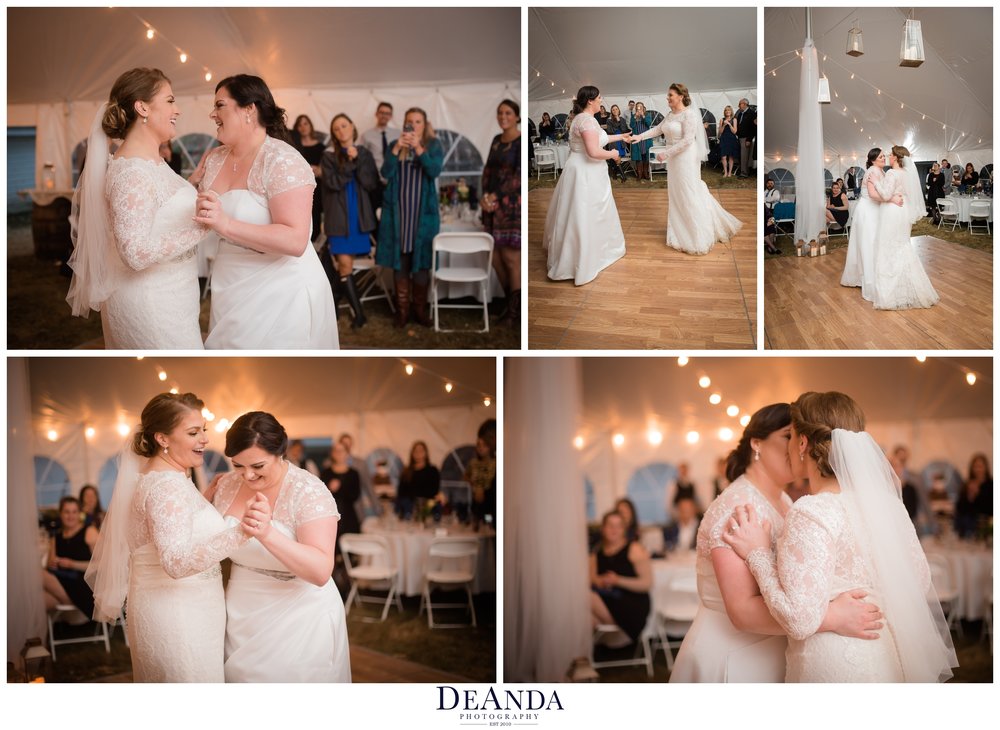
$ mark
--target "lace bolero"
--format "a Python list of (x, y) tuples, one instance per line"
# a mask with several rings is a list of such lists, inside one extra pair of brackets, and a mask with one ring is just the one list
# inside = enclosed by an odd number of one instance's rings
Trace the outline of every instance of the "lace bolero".
[(905, 196), (905, 189), (904, 172), (895, 168), (890, 170), (879, 179), (873, 180), (873, 184), (882, 200), (887, 201), (891, 200), (894, 195), (898, 193)]
[[(307, 471), (289, 463), (287, 475), (272, 507), (272, 519), (287, 527), (294, 533), (298, 527), (313, 520), (330, 517), (340, 520), (340, 514), (334, 497), (323, 483), (316, 477)], [(220, 480), (213, 502), (217, 510), (222, 514), (228, 512), (242, 484), (242, 478), (236, 473), (228, 473)]]
[(872, 200), (879, 200), (872, 197), (868, 188), (868, 183), (871, 183), (878, 194), (878, 187), (883, 181), (885, 174), (883, 170), (876, 166), (871, 166), (866, 172), (863, 181), (861, 195)]
[[(248, 174), (247, 188), (252, 194), (265, 201), (289, 190), (304, 186), (316, 187), (316, 179), (312, 168), (301, 154), (292, 146), (278, 139), (268, 136), (260, 148)], [(205, 173), (200, 188), (203, 192), (210, 188), (230, 153), (230, 147), (223, 145), (211, 151), (205, 163)]]
[(104, 190), (108, 201), (112, 231), (120, 257), (132, 269), (138, 271), (157, 263), (174, 259), (182, 260), (195, 256), (195, 247), (207, 231), (192, 221), (195, 205), (194, 188), (170, 169), (166, 163), (137, 158), (113, 158), (109, 159)]
[(598, 144), (602, 147), (607, 144), (607, 132), (601, 128), (599, 123), (593, 115), (586, 113), (579, 113), (574, 118), (570, 128), (570, 143), (572, 151), (586, 154), (586, 146), (582, 136), (584, 132), (597, 132), (599, 136), (598, 140)]
[[(225, 529), (210, 505), (197, 490), (194, 484), (183, 473), (172, 471), (156, 472), (140, 475), (132, 506), (128, 541), (132, 552), (149, 543), (153, 543), (164, 571), (172, 578), (181, 578), (205, 571), (215, 566), (248, 539), (240, 526)], [(207, 517), (212, 517), (210, 525), (218, 525), (219, 531), (206, 530)], [(200, 513), (206, 509), (210, 511), (207, 515)]]
[[(697, 560), (700, 569), (714, 573), (711, 558), (711, 550), (718, 548), (732, 549), (722, 538), (729, 526), (733, 511), (738, 506), (751, 504), (758, 514), (767, 519), (771, 525), (772, 545), (781, 531), (784, 521), (783, 517), (745, 476), (740, 476), (713, 501), (706, 512), (699, 527), (697, 538)], [(789, 507), (792, 503), (787, 494), (782, 494), (782, 501)]]

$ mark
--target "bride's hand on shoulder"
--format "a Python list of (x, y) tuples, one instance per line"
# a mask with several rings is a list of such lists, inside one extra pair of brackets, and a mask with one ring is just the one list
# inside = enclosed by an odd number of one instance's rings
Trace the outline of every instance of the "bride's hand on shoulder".
[(891, 202), (895, 204), (901, 208), (904, 204), (904, 199), (902, 193), (896, 193), (893, 198)]
[(878, 606), (863, 600), (868, 594), (861, 588), (839, 594), (830, 604), (820, 630), (827, 630), (846, 637), (872, 640), (879, 639), (878, 631), (883, 628), (883, 614)]
[(271, 507), (266, 497), (258, 491), (254, 497), (247, 501), (247, 507), (241, 524), (245, 533), (249, 536), (263, 540), (270, 533), (271, 523)]
[(225, 238), (231, 220), (222, 207), (218, 193), (212, 190), (199, 193), (196, 202), (196, 212), (193, 220), (198, 223), (214, 231)]
[(759, 548), (770, 549), (771, 535), (770, 523), (765, 519), (759, 519), (752, 504), (736, 507), (722, 536), (723, 541), (727, 543), (744, 561), (754, 549)]

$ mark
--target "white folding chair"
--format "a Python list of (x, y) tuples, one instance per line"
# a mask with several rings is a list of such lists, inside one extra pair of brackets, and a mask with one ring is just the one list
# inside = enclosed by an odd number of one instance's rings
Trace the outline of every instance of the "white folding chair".
[[(431, 279), (431, 304), (435, 332), (451, 332), (456, 330), (441, 329), (439, 321), (439, 312), (440, 308), (465, 309), (483, 309), (484, 327), (477, 332), (489, 332), (489, 317), (488, 313), (490, 276), (492, 271), (492, 255), (494, 242), (491, 234), (480, 232), (466, 233), (439, 233), (433, 240)], [(479, 284), (481, 304), (440, 304), (439, 282)], [(442, 266), (438, 255), (442, 253), (457, 255), (480, 254), (480, 266), (458, 266), (452, 265)]]
[(990, 644), (990, 651), (992, 656), (993, 650), (993, 572), (991, 567), (989, 579), (984, 594), (984, 612), (982, 634), (988, 636)]
[(946, 221), (950, 221), (952, 224), (951, 230), (953, 231), (959, 222), (959, 213), (955, 201), (946, 198), (942, 198), (937, 201), (939, 216), (938, 230)]
[(926, 556), (930, 570), (932, 583), (945, 616), (949, 628), (955, 628), (960, 636), (964, 634), (958, 612), (959, 594), (952, 577), (952, 568), (948, 560), (945, 556), (932, 553)]
[[(383, 604), (380, 618), (363, 617), (362, 621), (371, 623), (384, 621), (387, 617), (389, 609), (394, 602), (399, 612), (403, 610), (396, 586), (396, 580), (399, 572), (394, 563), (388, 541), (383, 536), (356, 534), (342, 534), (339, 539), (339, 546), (344, 559), (344, 566), (351, 582), (351, 586), (346, 602), (346, 612), (348, 616), (355, 602), (359, 607), (364, 603)], [(370, 590), (387, 591), (385, 598), (379, 596), (363, 595), (362, 590)]]
[[(454, 537), (434, 538), (429, 546), (421, 601), (420, 612), (427, 608), (428, 628), (461, 628), (477, 626), (476, 616), (472, 593), (472, 589), (475, 578), (479, 552), (479, 538)], [(436, 623), (432, 614), (434, 609), (468, 608), (471, 617), (471, 624), (454, 624)], [(457, 590), (464, 587), (467, 597), (467, 603), (432, 603), (431, 594), (435, 586), (448, 590)]]
[(679, 648), (696, 615), (700, 601), (698, 595), (696, 574), (684, 574), (673, 577), (666, 589), (664, 600), (656, 607), (658, 640), (665, 654), (668, 669), (672, 670), (674, 662), (672, 649)]
[[(986, 227), (986, 235), (991, 235), (989, 219), (991, 215), (991, 211), (992, 205), (990, 201), (971, 201), (969, 209), (969, 219), (968, 230), (971, 235), (982, 235), (973, 233), (974, 228)], [(983, 226), (975, 226), (975, 221), (982, 221)]]
[(658, 161), (657, 155), (666, 152), (667, 147), (658, 145), (650, 148), (648, 152), (649, 170), (649, 178), (652, 182), (655, 173), (668, 174), (667, 161)]
[[(655, 617), (652, 609), (645, 626), (636, 643), (635, 654), (632, 658), (611, 659), (598, 662), (591, 659), (591, 666), (595, 669), (634, 666), (644, 666), (649, 677), (653, 677), (653, 661), (654, 657), (652, 641), (656, 636)], [(624, 636), (624, 631), (615, 624), (599, 624), (595, 629), (592, 639), (592, 654), (593, 652), (593, 645), (609, 636)]]
[(832, 223), (828, 221), (826, 224), (827, 239), (840, 236), (849, 237), (850, 227), (852, 223), (853, 211), (849, 211), (848, 220), (842, 228), (835, 222)]
[(652, 555), (661, 555), (666, 552), (666, 547), (662, 528), (658, 526), (651, 526), (642, 528), (639, 537), (639, 541), (643, 548)]
[(56, 639), (54, 635), (54, 624), (70, 614), (75, 613), (80, 613), (78, 609), (71, 604), (57, 604), (53, 609), (47, 612), (48, 630), (51, 654), (54, 662), (56, 658), (56, 646), (81, 643), (104, 642), (106, 653), (110, 653), (110, 638), (107, 624), (103, 622), (97, 622), (98, 625), (93, 635), (73, 638)]
[[(370, 301), (385, 300), (391, 312), (395, 313), (395, 303), (387, 288), (384, 278), (385, 270), (374, 261), (376, 241), (371, 234), (372, 247), (367, 255), (354, 257), (352, 270), (359, 297), (359, 301), (363, 304)], [(339, 303), (339, 308), (350, 308), (346, 300)]]
[(544, 170), (549, 170), (553, 175), (554, 180), (558, 178), (558, 167), (556, 154), (555, 150), (542, 147), (537, 147), (534, 152), (534, 160), (536, 171), (536, 179), (540, 180), (540, 176)]

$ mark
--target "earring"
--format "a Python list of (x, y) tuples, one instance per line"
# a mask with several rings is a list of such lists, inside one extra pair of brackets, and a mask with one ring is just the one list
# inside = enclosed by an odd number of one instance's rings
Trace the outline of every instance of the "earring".
[(164, 454), (167, 454), (169, 451), (169, 447), (166, 445), (162, 446)]
[(800, 462), (804, 462), (804, 453), (800, 453)]
[(760, 459), (760, 453), (758, 450), (754, 450), (754, 461), (759, 461)]
[(246, 116), (246, 123), (249, 124), (250, 124), (250, 116), (248, 113)]
[(142, 122), (144, 125), (147, 124), (148, 120), (148, 118), (147, 116), (143, 116), (142, 118)]

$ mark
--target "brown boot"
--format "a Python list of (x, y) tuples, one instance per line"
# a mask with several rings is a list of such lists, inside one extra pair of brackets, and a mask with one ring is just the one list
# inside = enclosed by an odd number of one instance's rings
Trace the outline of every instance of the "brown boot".
[(429, 288), (427, 284), (419, 284), (414, 281), (413, 286), (413, 318), (421, 325), (427, 327), (432, 327), (433, 323), (428, 314), (428, 292)]
[(394, 323), (394, 327), (399, 328), (405, 327), (409, 319), (410, 305), (410, 280), (409, 276), (395, 276), (396, 302), (396, 310)]
[(520, 330), (521, 306), (521, 290), (517, 289), (512, 291), (509, 298), (508, 311), (509, 318), (507, 320), (507, 324), (513, 329)]

